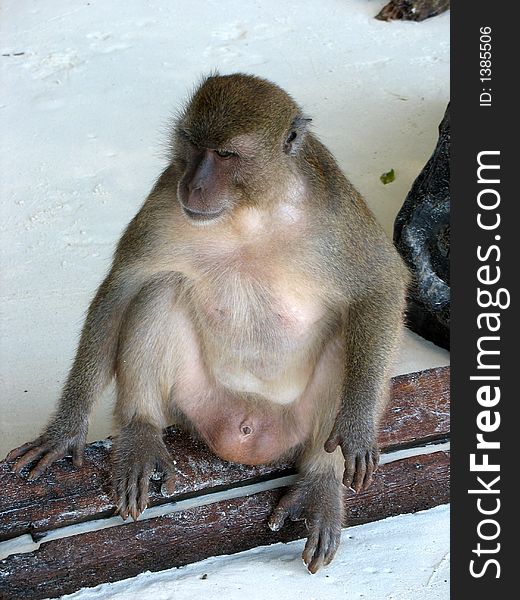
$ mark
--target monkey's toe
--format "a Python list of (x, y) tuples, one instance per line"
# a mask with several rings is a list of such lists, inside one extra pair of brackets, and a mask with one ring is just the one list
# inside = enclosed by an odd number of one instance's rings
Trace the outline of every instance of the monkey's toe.
[(302, 515), (305, 505), (305, 497), (304, 490), (296, 486), (284, 495), (271, 515), (268, 521), (269, 528), (273, 531), (279, 531), (284, 524), (287, 518), (289, 518), (293, 521), (303, 519)]
[(334, 557), (339, 546), (341, 535), (341, 527), (336, 523), (331, 523), (317, 522), (309, 526), (309, 535), (302, 556), (302, 558), (310, 573), (314, 574), (323, 566), (328, 565)]

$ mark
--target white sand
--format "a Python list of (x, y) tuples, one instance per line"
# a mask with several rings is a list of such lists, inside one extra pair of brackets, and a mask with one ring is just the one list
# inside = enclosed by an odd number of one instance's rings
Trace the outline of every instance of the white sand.
[(212, 558), (184, 567), (153, 574), (148, 572), (134, 578), (81, 591), (64, 597), (68, 600), (193, 600), (197, 598), (227, 600), (344, 600), (348, 599), (383, 600), (447, 600), (449, 596), (449, 506), (445, 505), (412, 515), (402, 515), (345, 530), (342, 537), (342, 543), (334, 560), (328, 567), (311, 576), (305, 569), (300, 557), (303, 547), (303, 540), (258, 548), (230, 556)]

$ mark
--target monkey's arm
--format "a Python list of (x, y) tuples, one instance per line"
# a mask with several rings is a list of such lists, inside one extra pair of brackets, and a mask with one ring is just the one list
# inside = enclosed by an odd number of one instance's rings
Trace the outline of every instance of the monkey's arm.
[(17, 473), (30, 463), (36, 461), (29, 475), (30, 479), (37, 477), (53, 462), (71, 453), (75, 467), (81, 465), (88, 426), (89, 415), (95, 402), (114, 375), (119, 334), (127, 307), (144, 284), (158, 272), (171, 269), (171, 261), (161, 259), (164, 254), (161, 236), (157, 234), (157, 224), (168, 219), (171, 202), (167, 193), (163, 199), (156, 191), (167, 187), (165, 181), (171, 181), (174, 190), (176, 182), (167, 168), (137, 215), (131, 221), (118, 244), (111, 270), (99, 288), (89, 308), (74, 361), (63, 389), (57, 409), (46, 429), (39, 438), (11, 451), (6, 460), (18, 459), (13, 468)]
[(340, 408), (331, 433), (325, 444), (325, 450), (332, 453), (339, 444), (345, 458), (344, 485), (358, 491), (368, 487), (379, 460), (379, 452), (376, 440), (378, 419), (387, 395), (388, 375), (389, 364), (396, 344), (402, 320), (402, 309), (404, 302), (404, 291), (400, 289), (378, 292), (359, 301), (349, 307), (346, 330), (347, 362)]
[(142, 284), (142, 276), (125, 269), (115, 267), (101, 285), (90, 306), (82, 332), (79, 345), (74, 362), (63, 389), (57, 410), (44, 432), (39, 438), (12, 451), (8, 456), (8, 460), (18, 458), (13, 469), (18, 472), (32, 461), (37, 461), (28, 478), (36, 478), (52, 463), (72, 452), (74, 465), (80, 467), (87, 433), (89, 415), (94, 403), (113, 376), (118, 334), (125, 309), (132, 298)]

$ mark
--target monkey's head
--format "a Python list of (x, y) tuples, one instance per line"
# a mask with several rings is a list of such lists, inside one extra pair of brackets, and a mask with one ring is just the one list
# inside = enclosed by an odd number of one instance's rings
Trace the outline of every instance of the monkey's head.
[(289, 174), (291, 164), (302, 146), (309, 120), (303, 117), (300, 108), (286, 92), (269, 81), (250, 75), (235, 74), (224, 76), (214, 75), (205, 79), (195, 92), (176, 124), (174, 140), (174, 161), (181, 173), (178, 186), (178, 199), (189, 221), (203, 223), (215, 220), (240, 206), (253, 206), (266, 201), (264, 191), (273, 187), (273, 178), (280, 180)]

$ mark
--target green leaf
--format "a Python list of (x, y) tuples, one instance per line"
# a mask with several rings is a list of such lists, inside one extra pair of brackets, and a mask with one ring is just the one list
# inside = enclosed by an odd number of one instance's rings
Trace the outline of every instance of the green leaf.
[(386, 185), (387, 184), (393, 182), (395, 179), (395, 173), (394, 169), (391, 169), (390, 171), (383, 173), (380, 177), (381, 182)]

